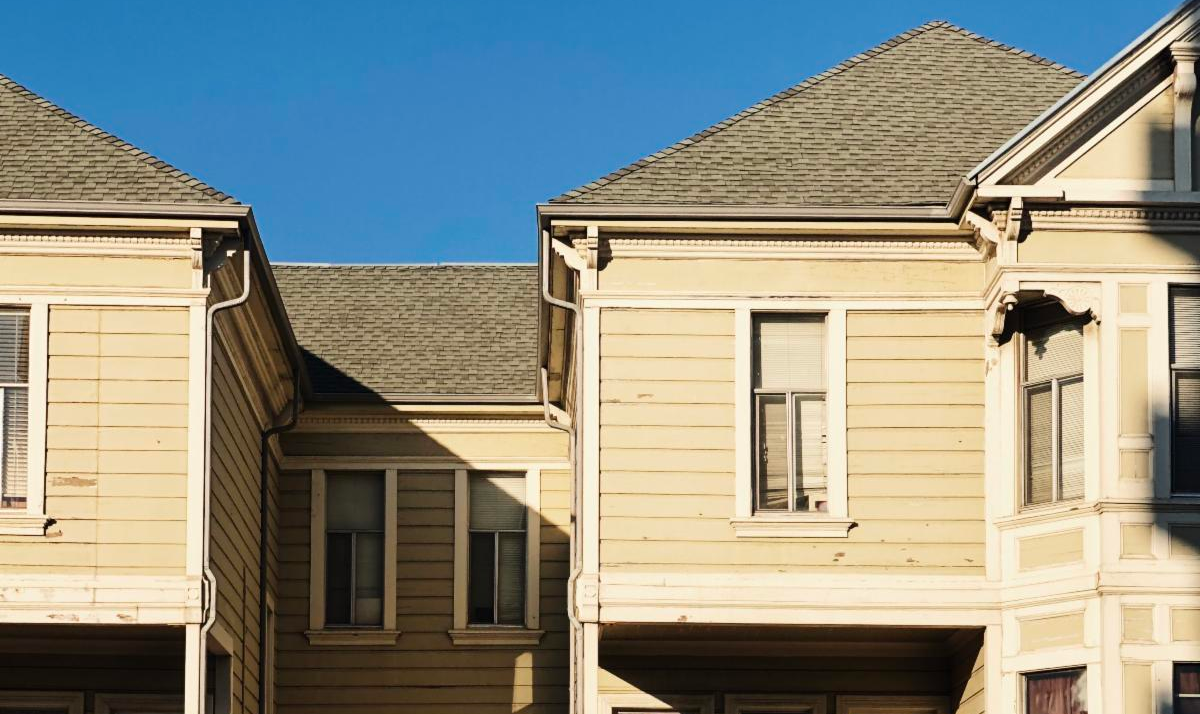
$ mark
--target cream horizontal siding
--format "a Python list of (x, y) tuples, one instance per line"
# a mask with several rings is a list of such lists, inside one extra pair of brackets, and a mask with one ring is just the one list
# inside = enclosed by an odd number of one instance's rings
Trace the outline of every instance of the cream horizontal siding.
[(727, 310), (607, 309), (602, 312), (600, 377), (601, 561), (604, 568), (637, 571), (805, 570), (852, 567), (860, 571), (902, 570), (971, 574), (982, 571), (984, 530), (983, 471), (983, 361), (982, 316), (975, 312), (852, 312), (847, 316), (848, 487), (850, 515), (858, 524), (844, 540), (737, 539), (729, 522), (734, 513), (735, 473), (734, 315)]
[(715, 258), (696, 258), (665, 260), (655, 258), (614, 257), (599, 273), (600, 289), (612, 291), (675, 291), (713, 293), (777, 291), (785, 293), (794, 292), (799, 285), (807, 291), (826, 293), (892, 291), (904, 293), (955, 292), (978, 291), (983, 280), (984, 266), (980, 261), (949, 262), (900, 260), (870, 260), (852, 261), (777, 259), (734, 260)]
[[(546, 631), (539, 645), (526, 652), (518, 648), (476, 649), (452, 646), (447, 632), (453, 625), (454, 473), (450, 469), (426, 471), (399, 470), (397, 480), (397, 627), (402, 633), (395, 645), (383, 647), (318, 647), (310, 645), (303, 632), (308, 628), (310, 471), (286, 471), (281, 475), (279, 547), (278, 654), (278, 707), (281, 712), (303, 714), (335, 709), (354, 714), (448, 714), (460, 712), (562, 712), (567, 706), (567, 628), (565, 583), (569, 572), (570, 471), (541, 472), (541, 537), (540, 590), (541, 627)], [(426, 434), (429, 446), (415, 449), (421, 455), (453, 443), (457, 457), (481, 459), (524, 453), (531, 461), (566, 458), (566, 444), (557, 433), (492, 433)], [(290, 457), (318, 450), (354, 457), (376, 437), (382, 440), (371, 453), (410, 457), (414, 451), (395, 451), (397, 445), (416, 446), (412, 439), (396, 440), (385, 434), (317, 434), (302, 432), (285, 435), (285, 450)]]
[(187, 461), (188, 311), (182, 308), (80, 307), (55, 305), (50, 308), (48, 351), (46, 487), (47, 514), (56, 520), (44, 538), (0, 537), (0, 570), (95, 575), (181, 575), (184, 571)]

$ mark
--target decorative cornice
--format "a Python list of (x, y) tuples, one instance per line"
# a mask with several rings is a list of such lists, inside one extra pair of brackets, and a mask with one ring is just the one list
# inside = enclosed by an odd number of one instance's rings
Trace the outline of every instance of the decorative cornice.
[(1174, 232), (1195, 233), (1200, 232), (1200, 209), (1181, 207), (1077, 207), (1073, 208), (1040, 208), (1026, 211), (1033, 230), (1120, 231), (1145, 230), (1152, 227), (1155, 232)]
[(1105, 98), (1071, 126), (1004, 179), (1004, 183), (1019, 184), (1032, 184), (1045, 168), (1064, 157), (1098, 126), (1105, 124), (1153, 85), (1173, 73), (1172, 61), (1169, 55), (1163, 55), (1148, 63), (1142, 70)]
[(600, 251), (603, 257), (681, 258), (765, 257), (827, 259), (875, 257), (888, 259), (905, 258), (955, 260), (979, 260), (981, 255), (973, 236), (940, 240), (850, 238), (846, 239), (772, 238), (736, 238), (701, 236), (693, 237), (654, 237), (612, 236), (605, 238)]

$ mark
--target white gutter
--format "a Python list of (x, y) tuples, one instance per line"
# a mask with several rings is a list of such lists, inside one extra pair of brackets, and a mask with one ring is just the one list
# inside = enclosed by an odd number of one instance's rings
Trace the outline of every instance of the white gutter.
[(203, 601), (204, 620), (200, 630), (199, 644), (202, 649), (199, 659), (198, 695), (200, 699), (198, 711), (203, 712), (205, 708), (207, 658), (205, 654), (208, 633), (216, 623), (217, 581), (210, 567), (210, 529), (212, 465), (211, 461), (212, 437), (213, 328), (215, 315), (219, 312), (245, 303), (249, 298), (251, 281), (251, 260), (249, 246), (243, 241), (242, 293), (237, 297), (211, 305), (206, 312), (205, 333), (204, 439), (203, 454), (203, 512), (201, 522)]
[[(578, 437), (578, 420), (571, 421), (564, 411), (550, 404), (548, 390), (548, 370), (544, 365), (540, 370), (543, 413), (546, 424), (551, 427), (566, 432), (569, 439), (569, 456), (572, 468), (571, 534), (571, 569), (567, 581), (567, 611), (570, 628), (569, 647), (569, 713), (579, 712), (579, 683), (582, 655), (583, 627), (575, 607), (575, 585), (582, 572), (582, 532), (580, 526), (580, 515), (582, 511), (582, 469), (579, 458)], [(582, 381), (578, 375), (582, 365), (582, 312), (579, 305), (555, 297), (551, 294), (549, 282), (552, 238), (547, 230), (541, 230), (541, 297), (547, 304), (570, 311), (574, 316), (574, 333), (572, 341), (573, 361), (576, 371), (575, 386), (577, 407), (581, 403)], [(578, 270), (583, 266), (572, 265), (568, 259), (568, 267)], [(547, 325), (547, 341), (551, 331)]]

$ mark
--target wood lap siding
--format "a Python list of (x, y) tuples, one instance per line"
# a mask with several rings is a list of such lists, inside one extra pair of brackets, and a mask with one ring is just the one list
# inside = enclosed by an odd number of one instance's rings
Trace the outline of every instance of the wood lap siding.
[(604, 568), (631, 571), (796, 571), (853, 566), (857, 572), (899, 570), (975, 574), (983, 569), (983, 341), (979, 336), (980, 314), (973, 312), (850, 312), (847, 317), (848, 487), (850, 516), (858, 523), (847, 539), (737, 539), (730, 525), (735, 499), (734, 312), (727, 310), (607, 309), (601, 315), (601, 560)]
[(460, 712), (560, 712), (567, 707), (567, 629), (565, 583), (569, 568), (569, 471), (542, 472), (541, 554), (541, 624), (546, 633), (533, 652), (502, 648), (474, 649), (452, 646), (446, 632), (453, 626), (453, 470), (423, 471), (400, 470), (397, 481), (397, 624), (402, 633), (394, 647), (312, 647), (303, 633), (308, 627), (310, 471), (285, 471), (281, 476), (279, 619), (278, 623), (278, 710), (285, 714), (306, 714), (335, 708), (345, 714), (448, 714)]
[(246, 394), (235, 373), (226, 347), (218, 340), (214, 342), (213, 365), (213, 410), (212, 477), (210, 566), (217, 580), (217, 621), (232, 637), (237, 646), (231, 657), (233, 711), (257, 711), (258, 620), (259, 616), (258, 565), (260, 436), (262, 427), (251, 406), (251, 396)]
[(55, 520), (44, 539), (0, 536), (0, 568), (7, 572), (29, 571), (91, 575), (182, 575), (185, 569), (188, 377), (188, 310), (180, 308), (80, 307), (54, 305), (49, 309), (46, 510)]

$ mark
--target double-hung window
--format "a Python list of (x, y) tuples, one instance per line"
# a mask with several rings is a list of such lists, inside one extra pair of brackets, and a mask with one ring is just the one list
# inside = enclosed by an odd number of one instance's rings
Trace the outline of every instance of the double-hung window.
[(385, 505), (385, 480), (383, 471), (328, 471), (326, 484), (325, 607), (325, 626), (378, 627), (383, 626)]
[(1086, 668), (1073, 668), (1025, 674), (1025, 714), (1087, 714)]
[(1084, 355), (1083, 322), (1067, 314), (1057, 303), (1026, 308), (1023, 315), (1022, 404), (1024, 439), (1024, 504), (1032, 506), (1083, 498), (1084, 494)]
[(468, 624), (479, 626), (524, 626), (526, 610), (525, 594), (527, 547), (526, 540), (527, 518), (525, 474), (513, 472), (472, 473), (469, 483), (468, 606)]
[(0, 310), (0, 509), (25, 509), (27, 505), (28, 487), (29, 402), (29, 311), (5, 308)]
[(754, 316), (753, 329), (754, 368), (753, 379), (755, 458), (754, 509), (765, 512), (828, 512), (826, 388), (826, 316), (821, 314), (787, 314), (761, 313)]
[(1173, 493), (1200, 494), (1200, 287), (1186, 286), (1173, 286), (1170, 290), (1170, 369), (1172, 400), (1171, 484)]

